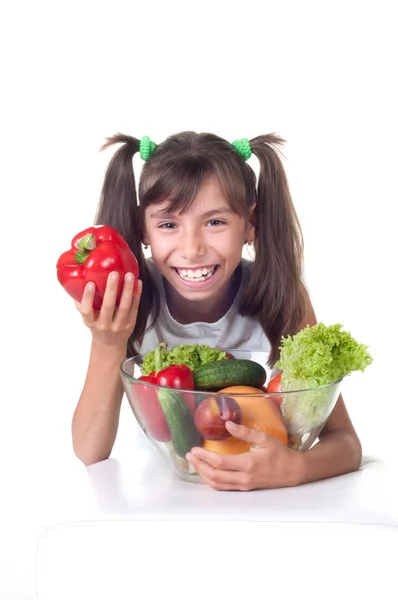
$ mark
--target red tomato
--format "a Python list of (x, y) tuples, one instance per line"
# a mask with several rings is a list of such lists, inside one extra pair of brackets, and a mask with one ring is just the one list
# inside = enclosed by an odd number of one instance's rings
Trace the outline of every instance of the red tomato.
[(281, 379), (282, 373), (279, 373), (271, 379), (267, 387), (267, 391), (270, 392), (280, 392), (281, 390)]
[[(282, 373), (279, 373), (271, 379), (267, 387), (267, 392), (271, 393), (280, 392), (281, 390), (281, 379)], [(283, 400), (283, 396), (279, 396), (275, 395), (276, 396), (272, 396), (272, 400), (278, 405), (276, 406), (280, 406)]]

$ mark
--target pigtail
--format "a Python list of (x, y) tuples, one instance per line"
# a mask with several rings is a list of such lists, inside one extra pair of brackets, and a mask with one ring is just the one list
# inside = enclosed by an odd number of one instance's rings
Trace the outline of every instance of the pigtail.
[[(156, 287), (153, 283), (143, 251), (142, 243), (144, 227), (143, 216), (138, 203), (136, 185), (133, 166), (133, 157), (140, 149), (140, 142), (137, 138), (117, 133), (115, 136), (108, 138), (101, 151), (117, 143), (121, 145), (112, 158), (107, 168), (101, 193), (95, 223), (109, 225), (115, 228), (124, 237), (138, 261), (143, 288), (135, 329), (128, 343), (127, 356), (136, 355), (135, 341), (141, 342), (150, 316), (158, 313), (159, 299)], [(149, 325), (149, 327), (153, 327), (153, 318)]]
[(255, 256), (250, 282), (241, 304), (241, 313), (258, 318), (271, 344), (272, 348), (268, 364), (273, 365), (279, 357), (281, 336), (296, 333), (304, 314), (304, 300), (302, 278), (303, 240), (299, 222), (292, 201), (284, 168), (278, 152), (285, 140), (273, 134), (258, 136), (249, 142), (260, 164), (257, 193), (257, 204), (254, 212), (255, 234), (254, 246)]

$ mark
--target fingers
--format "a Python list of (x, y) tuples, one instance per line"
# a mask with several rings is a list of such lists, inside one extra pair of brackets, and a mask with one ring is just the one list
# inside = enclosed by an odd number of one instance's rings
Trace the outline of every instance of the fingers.
[(133, 293), (135, 284), (136, 283), (134, 277), (131, 273), (127, 273), (125, 277), (123, 289), (119, 305), (116, 310), (115, 321), (115, 325), (125, 326), (134, 328), (136, 320), (142, 292), (142, 280), (137, 280), (137, 289), (134, 295)]
[(199, 447), (195, 447), (187, 455), (187, 459), (190, 461), (197, 459), (208, 464), (214, 469), (220, 469), (224, 470), (237, 471), (241, 470), (245, 462), (244, 453), (235, 455), (224, 455)]
[(142, 282), (138, 279), (136, 292), (133, 296), (133, 291), (135, 283), (134, 277), (132, 273), (126, 273), (123, 283), (122, 292), (118, 307), (116, 304), (120, 277), (118, 272), (111, 272), (108, 276), (105, 290), (100, 311), (95, 311), (93, 306), (96, 290), (96, 286), (92, 281), (86, 284), (80, 304), (75, 301), (75, 305), (81, 314), (86, 325), (90, 327), (97, 322), (103, 326), (109, 326), (114, 323), (116, 329), (119, 326), (125, 327), (127, 321), (135, 323), (142, 291)]
[(266, 432), (262, 431), (257, 431), (248, 427), (241, 425), (239, 425), (229, 420), (226, 424), (226, 428), (233, 436), (237, 438), (245, 441), (249, 443), (254, 447), (265, 447), (268, 443), (271, 437)]
[(108, 274), (107, 282), (100, 312), (101, 321), (110, 323), (112, 321), (115, 310), (117, 294), (119, 282), (119, 273), (115, 271)]
[(215, 490), (224, 491), (249, 491), (253, 489), (250, 485), (234, 483), (230, 482), (231, 483), (225, 483), (206, 478), (205, 476), (201, 475), (202, 479), (211, 487)]
[(86, 326), (91, 327), (95, 320), (95, 313), (93, 308), (93, 304), (95, 295), (95, 284), (92, 282), (88, 282), (85, 287), (80, 305), (75, 302), (76, 307), (77, 307), (81, 314), (84, 322)]
[(234, 456), (222, 455), (208, 451), (204, 451), (204, 455), (198, 452), (199, 448), (196, 448), (188, 454), (190, 462), (197, 472), (209, 485), (215, 489), (234, 490), (246, 490), (251, 489), (250, 467), (248, 464), (248, 455), (238, 455)]
[(141, 298), (142, 292), (142, 281), (138, 279), (138, 285), (137, 290), (133, 297), (130, 314), (133, 316), (135, 321), (137, 314)]
[[(133, 296), (134, 282), (134, 276), (130, 273), (126, 273), (124, 279), (121, 297), (120, 298), (119, 306), (117, 308), (117, 315), (119, 322), (125, 319), (129, 313), (131, 308)], [(116, 300), (116, 294), (115, 296), (115, 302)]]

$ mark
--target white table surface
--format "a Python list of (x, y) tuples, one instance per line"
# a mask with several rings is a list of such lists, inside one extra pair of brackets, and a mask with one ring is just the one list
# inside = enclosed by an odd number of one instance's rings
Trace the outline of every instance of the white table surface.
[[(322, 598), (334, 600), (341, 590), (342, 580), (347, 598), (370, 593), (387, 597), (395, 576), (395, 558), (398, 553), (398, 477), (391, 466), (376, 458), (364, 457), (363, 466), (358, 472), (294, 488), (245, 492), (219, 492), (206, 485), (184, 482), (166, 468), (164, 461), (142, 436), (138, 436), (136, 446), (130, 458), (112, 458), (87, 468), (79, 464), (63, 476), (59, 473), (46, 502), (46, 522), (38, 542), (36, 564), (37, 600), (60, 600), (116, 597), (120, 600), (128, 600), (133, 596), (158, 597), (171, 590), (175, 600), (186, 599), (185, 574), (196, 574), (198, 585), (190, 588), (189, 598), (203, 599), (203, 585), (212, 590), (214, 597), (227, 595), (232, 599), (255, 595), (264, 583), (269, 594), (288, 599), (307, 600), (309, 589), (323, 589)], [(198, 577), (198, 565), (206, 564), (205, 573)], [(237, 579), (231, 566), (239, 568)]]
[[(272, 524), (282, 528), (292, 524), (375, 524), (398, 534), (398, 475), (396, 465), (380, 458), (365, 455), (362, 468), (358, 472), (294, 488), (245, 492), (222, 492), (213, 490), (205, 485), (184, 482), (166, 468), (163, 462), (138, 428), (125, 427), (128, 434), (121, 445), (116, 443), (114, 457), (86, 468), (71, 452), (62, 457), (56, 456), (37, 471), (34, 460), (25, 463), (31, 468), (14, 472), (14, 484), (6, 490), (6, 501), (2, 516), (3, 549), (0, 558), (0, 600), (33, 600), (39, 546), (49, 533), (69, 529), (71, 535), (77, 532), (69, 525), (78, 524), (93, 524), (95, 530), (98, 525), (119, 522), (124, 530), (147, 523), (150, 527), (157, 522), (175, 528), (178, 523), (202, 524), (204, 529), (206, 524), (241, 523), (241, 537), (249, 536), (253, 526)], [(91, 536), (100, 535), (91, 528)], [(63, 542), (62, 533), (58, 543)]]
[(226, 521), (322, 521), (384, 524), (398, 527), (398, 475), (395, 467), (376, 457), (364, 456), (361, 469), (357, 472), (326, 480), (291, 488), (245, 492), (231, 492), (215, 491), (205, 484), (184, 482), (167, 468), (165, 463), (143, 436), (137, 436), (136, 449), (130, 458), (119, 459), (112, 458), (88, 467), (77, 462), (69, 472), (59, 472), (45, 499), (46, 528), (61, 522), (76, 520), (115, 519), (146, 519), (169, 520), (176, 519)]

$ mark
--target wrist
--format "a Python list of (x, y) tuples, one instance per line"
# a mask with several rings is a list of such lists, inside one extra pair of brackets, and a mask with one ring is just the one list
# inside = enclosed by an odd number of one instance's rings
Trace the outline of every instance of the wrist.
[(302, 452), (297, 450), (292, 450), (294, 458), (293, 463), (293, 469), (291, 479), (291, 486), (294, 487), (302, 484), (306, 482), (306, 452)]
[(125, 360), (127, 353), (127, 344), (121, 344), (115, 345), (105, 344), (97, 340), (93, 339), (91, 347), (91, 359), (97, 360), (105, 363), (106, 364), (117, 364), (118, 366)]

